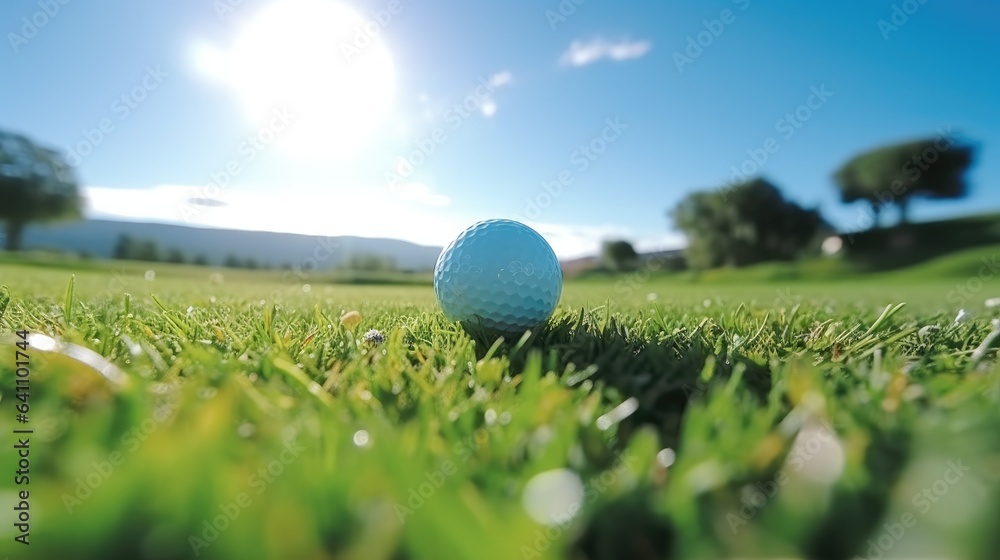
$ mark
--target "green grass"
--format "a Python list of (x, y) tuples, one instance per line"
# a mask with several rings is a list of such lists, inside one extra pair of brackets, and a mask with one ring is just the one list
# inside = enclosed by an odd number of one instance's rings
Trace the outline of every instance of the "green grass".
[[(1000, 513), (1000, 378), (996, 350), (975, 353), (993, 329), (983, 301), (1000, 293), (994, 278), (970, 285), (969, 268), (942, 265), (919, 274), (804, 282), (767, 277), (737, 282), (695, 282), (634, 273), (625, 277), (567, 284), (561, 306), (547, 326), (523, 339), (498, 341), (448, 322), (439, 314), (430, 286), (345, 285), (310, 277), (308, 286), (275, 273), (236, 272), (213, 284), (204, 268), (96, 262), (89, 268), (48, 266), (0, 264), (0, 335), (24, 329), (93, 350), (127, 373), (127, 383), (118, 387), (64, 353), (31, 350), (31, 547), (13, 542), (14, 455), (4, 440), (0, 558), (191, 558), (259, 558), (445, 559), (460, 558), (845, 558), (865, 555), (873, 542), (889, 543), (889, 557), (996, 558), (1000, 543), (994, 524)], [(9, 339), (0, 344), (0, 418), (13, 427), (15, 348)], [(548, 529), (529, 516), (524, 501), (541, 483), (551, 494), (536, 499), (564, 521)], [(579, 479), (586, 492), (578, 504), (543, 480)], [(385, 344), (370, 348), (359, 339), (371, 327), (388, 335)], [(349, 330), (338, 319), (350, 310), (360, 311), (362, 322)], [(952, 324), (959, 307), (973, 312), (971, 321)], [(948, 462), (964, 467), (957, 479)]]
[[(886, 270), (910, 266), (959, 251), (1000, 243), (1000, 214), (991, 213), (885, 227), (869, 229), (849, 236), (847, 252), (858, 264), (870, 270)], [(858, 225), (864, 225), (863, 219)]]

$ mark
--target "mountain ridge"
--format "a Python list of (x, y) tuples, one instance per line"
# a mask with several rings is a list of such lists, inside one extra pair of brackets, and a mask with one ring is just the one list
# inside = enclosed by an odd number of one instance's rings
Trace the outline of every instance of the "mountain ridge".
[(252, 230), (241, 230), (186, 226), (169, 224), (89, 219), (74, 222), (30, 225), (24, 232), (23, 245), (25, 249), (50, 249), (87, 254), (98, 258), (111, 258), (120, 235), (128, 235), (137, 240), (153, 240), (162, 252), (174, 248), (183, 251), (188, 260), (202, 254), (212, 264), (222, 264), (226, 257), (232, 255), (242, 259), (252, 258), (261, 264), (270, 266), (301, 265), (308, 260), (315, 260), (317, 270), (329, 269), (343, 263), (352, 255), (373, 255), (390, 258), (398, 269), (421, 271), (432, 269), (443, 247), (425, 246), (397, 239), (348, 236), (322, 236)]

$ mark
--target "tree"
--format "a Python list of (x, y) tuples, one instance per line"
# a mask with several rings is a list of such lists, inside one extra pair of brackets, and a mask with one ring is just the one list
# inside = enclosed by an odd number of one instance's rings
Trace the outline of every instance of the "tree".
[(113, 258), (121, 260), (128, 259), (133, 259), (137, 251), (136, 248), (136, 241), (130, 236), (126, 234), (120, 234), (113, 250)]
[(874, 149), (854, 157), (835, 172), (834, 179), (844, 203), (852, 203), (860, 200), (868, 202), (871, 206), (873, 217), (873, 227), (878, 225), (880, 213), (886, 205), (896, 205), (899, 209), (901, 223), (907, 223), (909, 204), (914, 197), (937, 199), (962, 198), (968, 191), (966, 172), (973, 162), (974, 148), (969, 145), (961, 144), (950, 138), (940, 137), (892, 145)]
[(185, 263), (186, 259), (184, 253), (180, 250), (176, 248), (172, 248), (168, 250), (165, 260), (170, 263), (181, 264)]
[(35, 144), (27, 137), (0, 131), (0, 221), (5, 222), (6, 236), (5, 246), (8, 251), (18, 251), (21, 247), (24, 228), (30, 223), (80, 218), (82, 204), (77, 180), (72, 168), (59, 152)]
[(634, 268), (639, 256), (631, 244), (623, 240), (605, 241), (602, 248), (602, 259), (606, 267), (611, 270), (617, 272), (627, 270)]
[(372, 254), (354, 254), (349, 257), (342, 267), (343, 269), (358, 271), (391, 271), (396, 270), (396, 263), (391, 257)]
[(225, 259), (223, 265), (228, 268), (240, 268), (244, 262), (234, 254), (230, 253)]
[(797, 258), (816, 240), (823, 230), (829, 228), (817, 210), (803, 208), (785, 199), (776, 187), (761, 177), (728, 187), (722, 191), (693, 192), (686, 197), (669, 213), (676, 227), (687, 235), (688, 243), (686, 254), (689, 266), (702, 269), (723, 266), (743, 266), (771, 260), (791, 260)]
[(197, 254), (192, 261), (193, 264), (200, 266), (208, 266), (209, 262), (208, 258), (202, 254)]
[(155, 241), (151, 240), (145, 240), (138, 243), (135, 248), (135, 252), (131, 258), (142, 261), (155, 262), (160, 261), (160, 254), (159, 249)]

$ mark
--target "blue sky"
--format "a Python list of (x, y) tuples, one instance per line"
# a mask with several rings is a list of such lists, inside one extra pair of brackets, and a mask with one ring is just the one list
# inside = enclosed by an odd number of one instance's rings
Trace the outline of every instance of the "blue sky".
[(32, 0), (0, 4), (5, 44), (0, 50), (5, 85), (0, 91), (0, 126), (70, 152), (88, 196), (90, 216), (267, 230), (402, 238), (425, 244), (444, 244), (467, 225), (489, 217), (520, 217), (540, 230), (564, 258), (594, 251), (604, 237), (627, 237), (645, 248), (676, 246), (683, 241), (665, 215), (688, 191), (723, 186), (741, 165), (774, 181), (792, 200), (821, 210), (832, 223), (850, 230), (865, 225), (864, 208), (840, 204), (829, 176), (845, 160), (868, 147), (946, 132), (981, 145), (970, 197), (960, 201), (914, 203), (915, 219), (999, 209), (1000, 81), (998, 71), (1000, 5), (985, 1), (847, 1), (835, 3), (751, 0), (615, 2), (608, 0), (517, 0), (482, 2), (390, 0), (177, 0), (170, 2)]

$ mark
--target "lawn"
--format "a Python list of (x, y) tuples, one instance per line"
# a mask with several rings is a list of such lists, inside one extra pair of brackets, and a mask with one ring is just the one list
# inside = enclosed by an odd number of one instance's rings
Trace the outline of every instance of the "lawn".
[[(983, 301), (1000, 293), (1000, 282), (970, 276), (969, 266), (925, 265), (925, 272), (832, 280), (717, 280), (635, 274), (567, 283), (562, 303), (547, 326), (519, 340), (494, 340), (443, 319), (428, 285), (337, 285), (328, 278), (225, 270), (221, 279), (198, 267), (90, 262), (86, 266), (3, 262), (0, 273), (0, 416), (7, 431), (0, 475), (0, 558), (464, 559), (565, 558), (996, 558), (1000, 549), (1000, 369), (989, 343), (994, 315)], [(16, 424), (17, 330), (30, 333), (29, 423)], [(16, 485), (15, 428), (30, 433), (30, 482)], [(30, 491), (29, 546), (15, 542), (18, 491)], [(373, 327), (387, 336), (382, 345), (365, 344), (361, 337)], [(348, 311), (359, 311), (360, 324), (340, 321)]]

